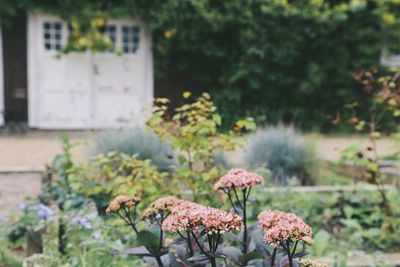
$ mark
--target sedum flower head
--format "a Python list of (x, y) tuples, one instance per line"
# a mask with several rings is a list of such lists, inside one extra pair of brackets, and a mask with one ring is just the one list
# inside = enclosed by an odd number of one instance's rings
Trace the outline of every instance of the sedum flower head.
[(141, 199), (138, 197), (129, 197), (125, 195), (119, 195), (111, 201), (111, 202), (107, 208), (106, 211), (107, 214), (118, 212), (120, 209), (125, 207), (129, 209), (130, 208), (135, 206), (139, 203)]
[(265, 211), (260, 213), (258, 217), (259, 221), (259, 226), (263, 229), (264, 235), (264, 242), (273, 246), (277, 247), (283, 241), (294, 239), (301, 240), (305, 239), (308, 240), (312, 238), (312, 231), (311, 227), (304, 222), (301, 218), (292, 213), (288, 213), (279, 211)]
[(206, 207), (204, 215), (202, 222), (202, 226), (207, 234), (217, 233), (220, 234), (234, 230), (239, 230), (243, 229), (243, 220), (239, 215), (231, 213), (226, 212), (219, 209), (210, 207)]
[(183, 201), (176, 205), (171, 207), (171, 213), (163, 222), (162, 226), (163, 230), (174, 233), (192, 229), (196, 229), (200, 226), (201, 218), (202, 213), (204, 208), (203, 206), (193, 202), (189, 201)]
[(143, 218), (153, 218), (159, 215), (159, 214), (163, 212), (170, 211), (171, 207), (176, 205), (183, 201), (174, 196), (167, 196), (158, 199), (151, 203), (147, 209), (143, 212)]
[(176, 205), (171, 208), (172, 213), (164, 221), (162, 226), (163, 230), (174, 233), (187, 230), (191, 231), (196, 229), (203, 228), (206, 234), (211, 234), (213, 233), (222, 234), (229, 231), (235, 230), (239, 230), (243, 228), (243, 222), (240, 216), (220, 210), (215, 208), (202, 206), (202, 205), (188, 201), (184, 201)]
[(236, 168), (230, 170), (227, 174), (223, 176), (215, 183), (214, 188), (215, 190), (235, 187), (243, 189), (248, 188), (254, 187), (254, 186), (263, 184), (265, 182), (264, 181), (263, 177), (255, 173), (250, 172), (244, 169)]
[(302, 258), (300, 261), (300, 266), (315, 267), (328, 267), (328, 264), (316, 261), (309, 258)]

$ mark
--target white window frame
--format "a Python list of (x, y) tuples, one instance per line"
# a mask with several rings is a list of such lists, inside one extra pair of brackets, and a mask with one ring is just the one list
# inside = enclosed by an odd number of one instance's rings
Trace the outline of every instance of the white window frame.
[(3, 66), (4, 62), (3, 61), (3, 48), (2, 33), (2, 29), (0, 26), (0, 126), (4, 125), (4, 83), (3, 70), (4, 72)]
[(389, 50), (386, 46), (383, 50), (382, 48), (380, 60), (381, 65), (389, 67), (396, 68), (400, 67), (400, 55), (398, 54), (391, 54), (390, 55)]

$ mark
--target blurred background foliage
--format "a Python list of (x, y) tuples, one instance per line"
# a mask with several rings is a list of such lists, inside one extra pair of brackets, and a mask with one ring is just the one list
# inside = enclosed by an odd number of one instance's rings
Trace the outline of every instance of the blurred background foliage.
[[(161, 97), (179, 95), (175, 88), (199, 93), (207, 90), (215, 100), (226, 126), (243, 116), (253, 116), (258, 124), (279, 122), (292, 123), (304, 130), (339, 131), (344, 129), (331, 126), (330, 121), (341, 108), (350, 101), (365, 102), (364, 94), (354, 79), (354, 71), (360, 68), (378, 64), (382, 49), (387, 46), (394, 53), (398, 51), (400, 24), (400, 1), (396, 0), (249, 0), (220, 1), (210, 0), (168, 0), (164, 1), (126, 0), (95, 0), (87, 1), (71, 0), (67, 1), (31, 0), (14, 1), (0, 0), (0, 22), (5, 25), (12, 23), (12, 18), (25, 10), (39, 8), (59, 15), (68, 21), (80, 24), (81, 34), (93, 39), (92, 27), (100, 27), (108, 17), (127, 16), (139, 16), (147, 22), (152, 31), (156, 73), (156, 95)], [(69, 50), (97, 49), (105, 44), (90, 46), (68, 46)]]

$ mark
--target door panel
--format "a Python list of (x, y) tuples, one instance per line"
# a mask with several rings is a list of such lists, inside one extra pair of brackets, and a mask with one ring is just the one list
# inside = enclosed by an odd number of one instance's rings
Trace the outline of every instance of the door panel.
[(137, 23), (126, 20), (113, 20), (108, 22), (116, 29), (116, 44), (124, 50), (123, 55), (118, 56), (114, 54), (106, 53), (99, 53), (94, 55), (94, 70), (93, 74), (94, 92), (94, 109), (95, 111), (94, 124), (97, 128), (131, 126), (144, 123), (144, 115), (143, 110), (149, 102), (144, 93), (149, 88), (146, 85), (146, 60), (149, 60), (147, 51), (144, 27), (143, 23)]
[(57, 56), (62, 46), (66, 41), (68, 33), (67, 24), (59, 19), (52, 16), (41, 16), (36, 20), (37, 42), (37, 51), (34, 52), (38, 55), (37, 63), (34, 70), (37, 81), (36, 93), (38, 97), (39, 104), (37, 106), (37, 125), (41, 128), (64, 128), (68, 129), (81, 128), (91, 128), (91, 100), (90, 60), (88, 54), (70, 54), (66, 56)]
[(142, 69), (137, 69), (137, 71), (132, 71), (132, 68), (127, 68), (124, 62), (128, 60), (134, 62), (134, 58), (124, 56), (118, 57), (114, 55), (96, 55), (94, 63), (96, 70), (94, 76), (94, 97), (93, 101), (95, 113), (95, 125), (100, 128), (109, 127), (132, 126), (140, 122), (143, 107), (142, 94), (143, 87), (141, 85), (143, 81)]
[(4, 117), (6, 122), (13, 122), (26, 121), (28, 116), (27, 112), (27, 63), (26, 16), (17, 16), (10, 27), (6, 27), (2, 29), (3, 45), (4, 75)]

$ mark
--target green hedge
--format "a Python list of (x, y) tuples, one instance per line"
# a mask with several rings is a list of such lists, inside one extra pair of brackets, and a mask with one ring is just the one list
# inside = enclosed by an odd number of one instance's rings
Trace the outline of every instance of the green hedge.
[(73, 0), (65, 1), (35, 0), (12, 1), (0, 0), (0, 17), (4, 19), (17, 13), (18, 8), (42, 8), (58, 13), (66, 19), (77, 17), (83, 21), (96, 13), (103, 12), (110, 16), (126, 15), (143, 17), (152, 27), (157, 80), (166, 79), (172, 81), (169, 86), (179, 85), (180, 89), (200, 92), (207, 91), (211, 92), (227, 124), (244, 115), (254, 116), (258, 122), (292, 122), (304, 129), (330, 130), (329, 117), (334, 115), (344, 104), (354, 100), (363, 101), (362, 91), (353, 79), (353, 73), (356, 69), (379, 64), (380, 51), (386, 44), (391, 48), (397, 46), (400, 27), (398, 18), (400, 5), (398, 0), (234, 0), (227, 1), (207, 0), (95, 0), (89, 1)]

